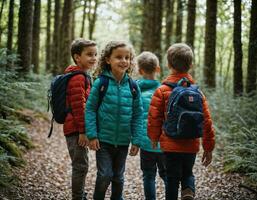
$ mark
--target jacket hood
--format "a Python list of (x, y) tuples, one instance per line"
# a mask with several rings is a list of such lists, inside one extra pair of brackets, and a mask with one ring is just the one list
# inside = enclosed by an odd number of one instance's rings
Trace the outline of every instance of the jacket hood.
[(64, 73), (67, 73), (75, 71), (83, 71), (83, 69), (82, 68), (78, 66), (71, 65), (69, 66), (65, 69)]
[(168, 82), (175, 83), (177, 82), (184, 77), (188, 79), (190, 82), (194, 84), (195, 82), (192, 76), (188, 73), (173, 73), (171, 74), (167, 77), (167, 78), (162, 81), (162, 83)]
[(148, 90), (153, 88), (153, 89), (158, 87), (160, 85), (159, 81), (155, 80), (144, 79), (140, 79), (139, 81), (138, 79), (138, 84), (141, 90)]

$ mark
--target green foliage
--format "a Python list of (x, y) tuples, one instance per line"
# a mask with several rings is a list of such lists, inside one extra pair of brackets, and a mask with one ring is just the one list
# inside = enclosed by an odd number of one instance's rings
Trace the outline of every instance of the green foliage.
[(257, 104), (256, 97), (257, 99), (257, 94), (253, 96), (249, 97), (248, 96), (236, 97), (236, 98), (229, 94), (224, 91), (220, 90), (215, 92), (209, 93), (208, 97), (210, 105), (212, 111), (212, 115), (216, 130), (218, 147), (219, 152), (223, 154), (225, 159), (225, 171), (238, 172), (243, 173), (247, 175), (253, 183), (257, 181), (257, 162), (256, 164), (257, 156), (257, 114), (256, 110)]
[(7, 54), (7, 49), (0, 49), (0, 134), (0, 186), (9, 186), (12, 181), (10, 180), (15, 180), (11, 173), (11, 166), (21, 166), (25, 163), (22, 157), (23, 150), (34, 147), (28, 136), (24, 123), (26, 122), (30, 122), (33, 116), (31, 116), (22, 110), (27, 109), (38, 111), (46, 111), (46, 89), (49, 84), (49, 77), (36, 75), (31, 73), (31, 74), (22, 75), (17, 73), (18, 66), (16, 64), (18, 60), (16, 54)]

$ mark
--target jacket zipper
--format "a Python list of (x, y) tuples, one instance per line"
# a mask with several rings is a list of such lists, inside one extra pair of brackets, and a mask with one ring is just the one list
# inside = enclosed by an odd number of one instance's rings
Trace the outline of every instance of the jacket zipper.
[(119, 129), (120, 117), (120, 100), (121, 102), (120, 93), (120, 83), (117, 83), (117, 91), (118, 103), (117, 107), (118, 105), (117, 110), (116, 124), (115, 139), (115, 147), (117, 147), (117, 142)]

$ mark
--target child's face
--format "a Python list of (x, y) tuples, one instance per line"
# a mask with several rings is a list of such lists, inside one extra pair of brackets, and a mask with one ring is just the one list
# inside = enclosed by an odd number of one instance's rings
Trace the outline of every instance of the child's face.
[(84, 48), (84, 49), (81, 53), (81, 55), (74, 54), (76, 55), (74, 56), (77, 64), (79, 66), (83, 69), (86, 70), (90, 69), (96, 65), (97, 61), (97, 47), (95, 46), (91, 46)]
[(112, 73), (115, 74), (117, 74), (119, 76), (124, 75), (130, 66), (130, 51), (128, 47), (119, 47), (115, 49), (112, 52), (111, 56), (108, 58), (106, 60), (107, 63), (110, 64)]

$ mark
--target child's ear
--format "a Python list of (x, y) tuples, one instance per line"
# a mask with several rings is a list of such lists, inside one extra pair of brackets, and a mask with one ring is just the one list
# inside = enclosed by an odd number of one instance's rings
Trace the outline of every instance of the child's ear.
[(160, 73), (161, 69), (160, 66), (157, 66), (155, 70), (156, 73)]
[(73, 55), (75, 56), (73, 56), (75, 61), (78, 62), (80, 55), (76, 54)]
[(106, 63), (109, 64), (110, 64), (110, 60), (109, 62), (110, 59), (109, 58), (105, 58)]
[(145, 72), (141, 69), (138, 70), (140, 75), (143, 75), (144, 73)]

